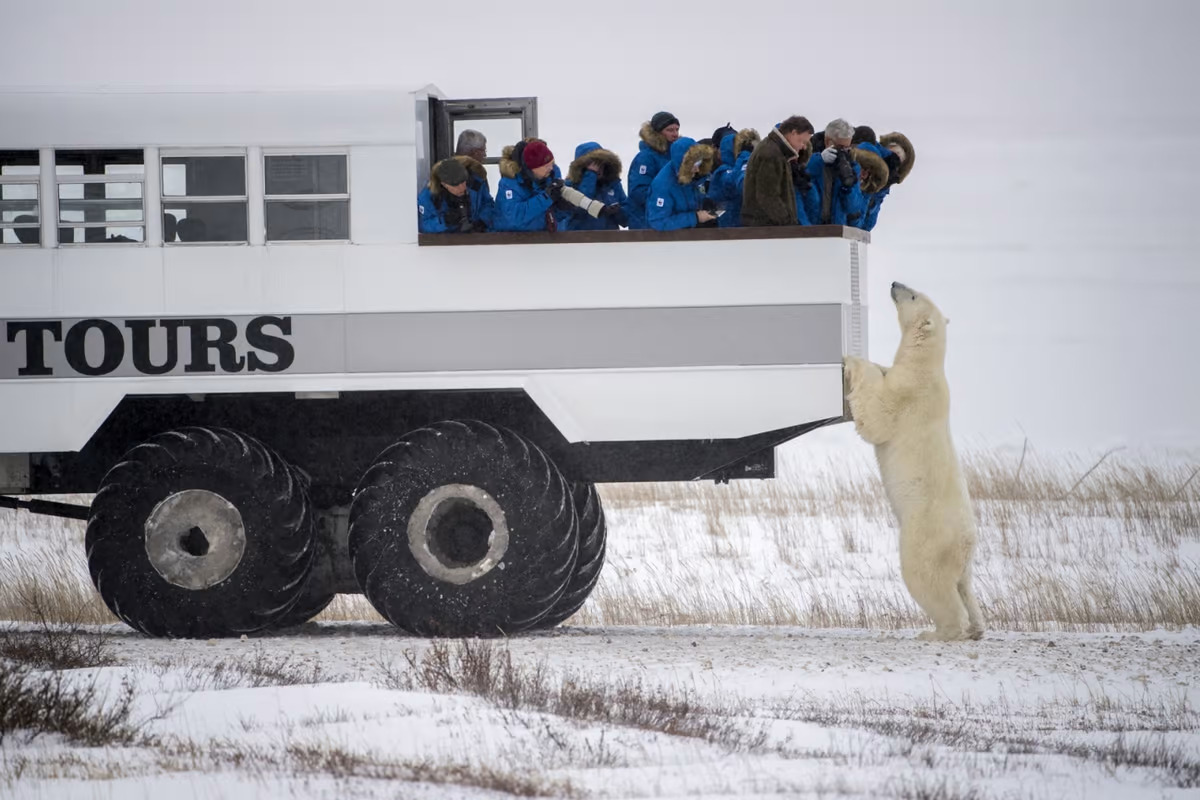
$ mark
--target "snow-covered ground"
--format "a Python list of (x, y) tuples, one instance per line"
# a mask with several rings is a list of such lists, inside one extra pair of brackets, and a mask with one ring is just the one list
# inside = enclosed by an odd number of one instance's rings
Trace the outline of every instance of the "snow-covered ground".
[[(293, 632), (239, 640), (170, 642), (146, 639), (117, 624), (85, 629), (103, 632), (115, 665), (64, 672), (72, 683), (97, 684), (114, 704), (128, 683), (135, 697), (130, 720), (143, 723), (133, 744), (84, 748), (53, 735), (8, 737), (0, 746), (0, 794), (17, 798), (185, 796), (202, 797), (485, 797), (508, 793), (608, 797), (714, 797), (1085, 798), (1190, 797), (1200, 788), (1200, 524), (1200, 488), (1188, 484), (1195, 458), (1140, 460), (1114, 453), (1064, 499), (1058, 499), (1101, 455), (1063, 458), (1004, 451), (966, 456), (981, 521), (978, 589), (992, 628), (980, 643), (932, 644), (913, 640), (922, 620), (898, 577), (895, 538), (867, 451), (843, 446), (835, 431), (782, 452), (778, 481), (720, 486), (603, 486), (610, 531), (608, 562), (595, 594), (577, 617), (558, 630), (488, 643), (435, 643), (406, 637), (376, 618), (361, 598), (344, 598), (332, 614)], [(88, 597), (79, 523), (40, 523), (29, 515), (0, 512), (0, 569), (13, 580), (54, 563), (65, 567), (55, 590), (72, 581)], [(468, 660), (491, 657), (494, 687), (471, 686)], [(4, 637), (39, 629), (28, 621), (9, 625)], [(1020, 465), (1021, 481), (1004, 484)]]

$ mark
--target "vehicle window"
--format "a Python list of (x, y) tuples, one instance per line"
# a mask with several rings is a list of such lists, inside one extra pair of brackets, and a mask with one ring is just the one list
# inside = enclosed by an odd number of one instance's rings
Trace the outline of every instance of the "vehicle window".
[(161, 159), (161, 186), (164, 244), (247, 242), (246, 162), (244, 154), (198, 155), (164, 152)]
[(349, 210), (348, 157), (344, 154), (271, 154), (264, 157), (266, 241), (349, 240)]
[(0, 245), (40, 245), (39, 160), (38, 151), (0, 151)]
[(143, 242), (145, 233), (144, 216), (144, 158), (142, 150), (58, 150), (55, 154), (55, 168), (59, 204), (60, 244)]

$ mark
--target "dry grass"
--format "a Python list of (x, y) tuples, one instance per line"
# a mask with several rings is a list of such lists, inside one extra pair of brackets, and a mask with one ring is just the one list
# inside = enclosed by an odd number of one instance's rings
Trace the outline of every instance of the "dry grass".
[(552, 674), (544, 662), (522, 665), (514, 662), (510, 652), (483, 641), (461, 640), (453, 644), (438, 639), (420, 657), (411, 651), (405, 652), (406, 667), (401, 670), (390, 664), (382, 665), (388, 688), (463, 693), (478, 696), (501, 708), (550, 714), (568, 719), (612, 725), (705, 741), (731, 752), (758, 752), (767, 741), (764, 726), (746, 725), (743, 708), (702, 703), (685, 690), (645, 687), (641, 682), (625, 678), (612, 681), (586, 676)]
[(123, 684), (120, 696), (108, 703), (94, 683), (73, 686), (66, 681), (62, 673), (36, 674), (27, 666), (0, 658), (0, 744), (8, 736), (19, 734), (28, 741), (44, 734), (52, 733), (64, 735), (69, 741), (87, 746), (94, 746), (130, 743), (138, 737), (138, 727), (130, 719), (134, 696), (134, 686), (127, 682)]
[[(608, 562), (593, 597), (570, 622), (582, 625), (672, 625), (717, 624), (908, 629), (928, 623), (899, 580), (893, 520), (874, 464), (850, 457), (802, 464), (777, 481), (712, 484), (619, 484), (600, 487), (611, 527)], [(1200, 624), (1200, 569), (1195, 555), (1200, 538), (1200, 468), (1194, 462), (1135, 459), (1119, 451), (1089, 456), (1043, 457), (1028, 448), (1018, 453), (977, 452), (964, 455), (964, 469), (980, 528), (975, 581), (990, 627), (1017, 631), (1175, 628)], [(83, 523), (0, 511), (0, 619), (38, 621), (29, 613), (27, 597), (36, 592), (46, 620), (91, 624), (114, 621), (88, 581), (82, 546)], [(363, 596), (341, 595), (316, 619), (325, 621), (382, 621)], [(18, 551), (18, 526), (47, 526), (34, 537), (61, 545)]]

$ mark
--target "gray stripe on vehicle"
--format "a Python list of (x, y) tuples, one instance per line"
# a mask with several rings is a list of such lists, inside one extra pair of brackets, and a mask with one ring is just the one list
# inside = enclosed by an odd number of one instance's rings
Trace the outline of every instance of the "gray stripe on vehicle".
[[(840, 363), (843, 352), (843, 307), (838, 304), (672, 308), (645, 308), (291, 315), (291, 334), (285, 338), (294, 349), (295, 359), (285, 374), (372, 373), (732, 366)], [(27, 363), (24, 333), (14, 343), (0, 337), (0, 379), (19, 379), (18, 369)], [(80, 377), (65, 360), (64, 345), (45, 334), (45, 363), (54, 373), (46, 377)], [(125, 342), (124, 358), (106, 377), (144, 377), (133, 365), (130, 330), (124, 326), (127, 318), (107, 318), (122, 331)], [(188, 328), (179, 330), (177, 363), (166, 375), (210, 375), (224, 372), (190, 373), (183, 368), (192, 359)], [(149, 338), (152, 364), (165, 364), (167, 336), (162, 327), (154, 327)], [(93, 329), (83, 341), (88, 364), (102, 364), (104, 344), (99, 331)], [(229, 316), (239, 331), (233, 343), (242, 362), (251, 350), (245, 339), (246, 326), (257, 316)], [(64, 334), (79, 319), (64, 319), (61, 324)], [(274, 356), (259, 350), (259, 356), (271, 363)], [(269, 325), (266, 331), (277, 336), (277, 329)]]

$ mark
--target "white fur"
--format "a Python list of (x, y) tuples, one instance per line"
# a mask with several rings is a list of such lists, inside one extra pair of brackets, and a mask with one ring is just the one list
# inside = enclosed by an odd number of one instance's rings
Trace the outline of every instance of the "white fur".
[(947, 321), (927, 296), (896, 283), (893, 290), (903, 337), (891, 369), (851, 356), (845, 358), (847, 401), (858, 432), (868, 442), (874, 445), (886, 494), (900, 524), (900, 556), (902, 576), (911, 595), (935, 623), (935, 630), (922, 633), (919, 638), (941, 640), (978, 639), (983, 636), (983, 621), (971, 585), (971, 563), (977, 531), (971, 504), (949, 429), (949, 392), (944, 372)]

